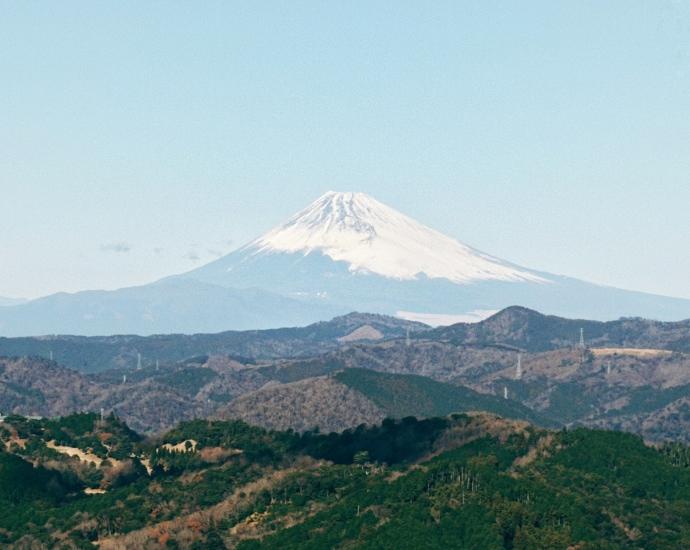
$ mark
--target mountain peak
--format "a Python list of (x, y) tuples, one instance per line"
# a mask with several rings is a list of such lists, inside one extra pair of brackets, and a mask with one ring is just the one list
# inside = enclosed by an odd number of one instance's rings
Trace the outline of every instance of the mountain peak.
[(400, 280), (412, 280), (422, 278), (444, 278), (456, 283), (465, 284), (481, 280), (522, 281), (547, 281), (527, 271), (482, 253), (416, 221), (378, 201), (366, 193), (329, 191), (304, 209), (256, 240), (248, 244), (243, 250), (253, 255), (284, 253), (307, 255), (317, 251), (336, 261), (348, 262), (351, 273), (367, 274), (372, 273)]

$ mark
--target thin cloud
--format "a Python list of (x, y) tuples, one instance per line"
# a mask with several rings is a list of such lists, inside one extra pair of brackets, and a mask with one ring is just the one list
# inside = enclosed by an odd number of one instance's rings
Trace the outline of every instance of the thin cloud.
[(212, 256), (219, 257), (226, 255), (228, 251), (232, 249), (233, 245), (233, 241), (229, 239), (215, 242), (212, 248), (207, 248), (206, 253)]
[(113, 252), (124, 253), (128, 252), (133, 248), (132, 244), (124, 242), (117, 242), (119, 243), (104, 244), (100, 246), (100, 251), (105, 252)]

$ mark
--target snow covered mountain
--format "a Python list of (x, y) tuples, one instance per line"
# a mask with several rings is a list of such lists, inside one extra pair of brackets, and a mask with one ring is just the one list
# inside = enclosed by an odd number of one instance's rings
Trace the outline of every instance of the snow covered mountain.
[(533, 274), (475, 250), (394, 210), (364, 193), (339, 193), (330, 191), (302, 211), (243, 248), (240, 252), (248, 252), (254, 255), (285, 254), (320, 252), (335, 261), (347, 262), (351, 273), (367, 274), (371, 273), (398, 280), (416, 280), (420, 278), (444, 278), (455, 283), (468, 283), (481, 280), (522, 281), (547, 281)]
[(364, 194), (328, 192), (292, 217), (235, 252), (181, 276), (210, 284), (235, 288), (260, 288), (314, 305), (318, 304), (345, 311), (358, 310), (390, 314), (433, 324), (447, 324), (456, 320), (478, 320), (499, 309), (516, 304), (552, 314), (608, 320), (626, 316), (645, 316), (661, 319), (676, 320), (690, 317), (690, 301), (619, 290), (519, 267), (479, 251), (424, 225)]
[(166, 278), (148, 285), (108, 292), (98, 291), (54, 295), (11, 307), (0, 307), (0, 335), (11, 336), (69, 333), (86, 335), (135, 333), (143, 335), (170, 332), (213, 332), (304, 325), (354, 311), (388, 314), (432, 324), (479, 320), (507, 306), (518, 305), (564, 317), (606, 320), (637, 316), (670, 321), (690, 318), (690, 301), (606, 287), (516, 266), (476, 250), (418, 222), (362, 193), (328, 193), (283, 223), (243, 247), (215, 261), (187, 273)]

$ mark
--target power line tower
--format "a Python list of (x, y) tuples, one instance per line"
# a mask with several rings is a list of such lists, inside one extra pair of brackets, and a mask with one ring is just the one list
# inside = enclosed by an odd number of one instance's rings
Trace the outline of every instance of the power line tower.
[(508, 400), (508, 389), (505, 385), (504, 388), (504, 399)]
[(156, 359), (156, 371), (160, 370), (159, 369), (159, 361), (160, 360)]
[(516, 370), (516, 374), (515, 376), (516, 380), (521, 380), (523, 374), (521, 366), (521, 355), (519, 352)]
[(584, 349), (585, 347), (584, 336), (583, 332), (583, 328), (581, 328), (580, 331), (580, 335), (579, 348)]
[(141, 370), (142, 366), (141, 361), (141, 353), (138, 353), (137, 370)]
[(410, 335), (410, 330), (408, 327), (406, 334), (406, 346), (408, 346), (408, 348), (411, 344)]
[(611, 363), (610, 359), (607, 363), (607, 375), (610, 375), (611, 373)]
[(50, 351), (50, 361), (53, 361), (53, 353), (54, 352)]

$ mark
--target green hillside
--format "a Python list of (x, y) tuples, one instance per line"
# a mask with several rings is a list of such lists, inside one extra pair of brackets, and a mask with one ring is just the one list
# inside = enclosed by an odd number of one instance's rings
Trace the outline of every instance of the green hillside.
[(337, 380), (360, 392), (389, 413), (393, 418), (402, 418), (408, 416), (426, 417), (443, 416), (453, 413), (473, 411), (483, 411), (497, 414), (504, 417), (525, 420), (542, 426), (555, 427), (560, 425), (551, 419), (543, 416), (518, 402), (490, 395), (481, 394), (466, 387), (443, 383), (422, 376), (393, 374), (377, 372), (365, 369), (346, 369), (334, 375)]
[[(236, 421), (197, 420), (181, 424), (160, 438), (142, 440), (111, 416), (102, 422), (94, 415), (75, 415), (57, 420), (29, 420), (14, 415), (0, 425), (7, 451), (0, 451), (0, 547), (10, 550), (30, 549), (100, 549), (130, 548), (323, 550), (337, 548), (382, 550), (453, 549), (678, 549), (690, 546), (690, 448), (677, 443), (653, 448), (633, 434), (582, 429), (554, 432), (491, 416), (455, 414), (447, 418), (387, 420), (378, 426), (362, 427), (337, 434), (272, 432)], [(98, 453), (106, 460), (96, 469), (49, 448), (50, 441)], [(108, 474), (100, 482), (103, 494), (84, 494), (96, 470)]]

